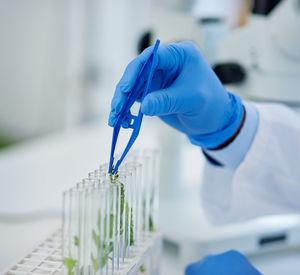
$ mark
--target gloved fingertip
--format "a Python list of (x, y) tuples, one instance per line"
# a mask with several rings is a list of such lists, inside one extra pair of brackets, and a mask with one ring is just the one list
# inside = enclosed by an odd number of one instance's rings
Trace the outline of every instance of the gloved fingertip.
[(109, 126), (114, 127), (115, 121), (116, 121), (116, 117), (112, 111), (109, 116), (108, 123)]
[(142, 101), (141, 106), (141, 111), (144, 115), (153, 116), (155, 115), (153, 102), (152, 101), (150, 96), (148, 96), (150, 95), (146, 96), (144, 100)]
[(128, 129), (129, 127), (129, 123), (127, 121), (123, 121), (122, 126), (124, 129)]
[(190, 274), (190, 265), (186, 266), (184, 274), (186, 275)]
[(129, 82), (128, 84), (129, 80), (124, 80), (118, 84), (116, 89), (118, 89), (120, 93), (124, 93), (122, 94), (130, 92), (131, 88)]
[(171, 111), (173, 110), (171, 105), (172, 103), (170, 98), (170, 92), (166, 90), (162, 90), (160, 91), (156, 91), (151, 93), (146, 96), (141, 105), (141, 110), (145, 115), (152, 116), (156, 115), (157, 116), (165, 115), (167, 114), (171, 114), (170, 109)]
[(116, 90), (121, 94), (125, 94), (131, 91), (134, 85), (141, 69), (144, 63), (147, 58), (147, 52), (143, 53), (138, 56), (134, 59), (128, 64), (122, 77), (118, 84), (117, 83)]
[(108, 121), (108, 125), (111, 127), (114, 127), (114, 123), (112, 121)]
[(192, 275), (196, 274), (194, 268), (194, 264), (191, 264), (187, 266), (186, 265), (185, 272), (184, 274), (187, 275)]

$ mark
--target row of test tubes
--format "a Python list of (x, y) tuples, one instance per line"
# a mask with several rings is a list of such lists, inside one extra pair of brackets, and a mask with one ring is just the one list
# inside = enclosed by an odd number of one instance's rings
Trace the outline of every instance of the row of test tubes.
[(128, 263), (130, 258), (137, 258), (142, 250), (140, 249), (157, 229), (158, 209), (159, 153), (155, 150), (146, 149), (136, 151), (128, 155), (115, 175), (108, 174), (108, 163), (103, 164), (96, 170), (88, 174), (88, 177), (77, 183), (77, 185), (63, 193), (63, 223), (62, 237), (64, 273), (68, 275), (87, 274), (123, 274), (122, 269)]

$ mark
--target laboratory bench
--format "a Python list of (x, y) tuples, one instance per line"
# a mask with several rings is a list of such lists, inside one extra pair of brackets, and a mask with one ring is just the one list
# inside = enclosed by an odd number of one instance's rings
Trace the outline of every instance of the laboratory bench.
[[(61, 227), (61, 207), (62, 192), (71, 187), (80, 179), (84, 178), (90, 171), (95, 169), (102, 163), (108, 160), (110, 148), (112, 129), (108, 127), (102, 127), (94, 123), (79, 128), (34, 139), (0, 151), (0, 169), (1, 181), (0, 204), (0, 267), (1, 271), (16, 263), (47, 237)], [(263, 253), (250, 255), (251, 262), (266, 275), (293, 274), (300, 274), (300, 246), (289, 249), (285, 249), (270, 251)], [(183, 273), (184, 268), (178, 259), (180, 255), (180, 244), (185, 237), (182, 228), (177, 224), (172, 225), (164, 223), (164, 217), (160, 218), (161, 230), (165, 237), (162, 260), (161, 274), (166, 275), (170, 274), (174, 275)], [(146, 119), (136, 146), (141, 147), (156, 147), (159, 139), (153, 125)], [(195, 225), (202, 229), (199, 240), (204, 241), (210, 238), (227, 238), (229, 229), (211, 227), (204, 221), (199, 220)], [(166, 201), (161, 201), (162, 208), (160, 215), (170, 215), (169, 209), (174, 209), (174, 202)], [(188, 158), (201, 153), (187, 146), (187, 153), (183, 159), (187, 166), (189, 162)], [(177, 220), (183, 223), (189, 218), (184, 213)], [(125, 134), (121, 141), (121, 147), (128, 138)], [(235, 232), (247, 226), (241, 225)], [(196, 188), (198, 184), (194, 184), (192, 188)], [(178, 217), (181, 212), (176, 212)]]
[[(53, 217), (55, 216), (36, 221), (29, 221), (16, 222), (0, 223), (0, 233), (1, 231), (0, 244), (1, 249), (0, 258), (0, 271), (4, 270), (9, 267), (15, 264), (36, 247), (41, 242), (48, 237), (60, 227), (61, 223), (60, 217)], [(294, 249), (258, 255), (251, 256), (250, 261), (265, 275), (274, 275), (291, 274), (296, 275), (300, 274), (300, 246), (298, 249)], [(163, 251), (161, 265), (161, 275), (176, 275), (183, 274), (183, 270), (178, 263), (178, 247), (172, 243), (165, 241), (163, 243)]]

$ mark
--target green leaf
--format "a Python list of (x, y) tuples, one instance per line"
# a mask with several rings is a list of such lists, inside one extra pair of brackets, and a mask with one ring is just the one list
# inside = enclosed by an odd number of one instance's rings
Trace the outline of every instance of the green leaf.
[(104, 251), (103, 249), (104, 252), (102, 266), (103, 268), (105, 266), (108, 260), (108, 256), (105, 249)]
[(119, 178), (118, 171), (118, 170), (114, 173), (116, 174), (112, 174), (112, 172), (114, 169), (114, 165), (112, 165), (112, 168), (109, 175), (110, 179), (110, 182), (114, 184), (114, 182), (115, 184), (118, 178)]
[(100, 209), (98, 209), (97, 216), (97, 228), (100, 233), (101, 218), (101, 214)]
[(121, 202), (120, 200), (120, 205), (121, 217), (124, 211), (124, 199), (125, 197), (124, 184), (120, 184), (120, 194), (121, 192), (120, 197)]
[(131, 207), (131, 212), (130, 227), (130, 246), (134, 245), (133, 229), (134, 224), (133, 223), (133, 210)]
[(130, 208), (130, 224), (127, 223), (129, 223), (129, 206), (127, 202), (126, 204), (125, 221), (125, 239), (127, 244), (128, 236), (128, 225), (129, 225), (130, 235), (129, 244), (130, 246), (134, 245), (133, 228), (133, 210), (134, 209)]
[(68, 275), (74, 275), (75, 272), (74, 269), (77, 264), (77, 260), (70, 258), (65, 258), (64, 257), (63, 262), (67, 269)]
[(113, 236), (113, 230), (114, 220), (115, 218), (113, 214), (110, 214), (110, 227), (109, 238), (112, 238)]
[(95, 245), (98, 250), (100, 246), (100, 237), (93, 228), (92, 233), (92, 238)]
[(125, 196), (124, 185), (122, 184), (120, 184), (120, 235), (122, 235), (124, 231), (123, 228), (123, 221), (124, 205), (124, 200)]
[(140, 272), (142, 273), (146, 272), (146, 269), (144, 265), (141, 265), (139, 269)]
[(99, 257), (95, 257), (92, 255), (91, 254), (91, 258), (94, 270), (96, 273), (100, 268), (100, 259)]
[(109, 245), (109, 252), (110, 254), (113, 250), (113, 242), (110, 242)]
[(152, 219), (151, 214), (149, 217), (149, 230), (150, 232), (154, 232), (153, 220)]
[(77, 248), (79, 245), (79, 237), (78, 236), (74, 236), (74, 244)]
[(114, 219), (114, 215), (112, 214), (108, 215), (110, 216), (106, 216), (104, 218), (104, 237), (106, 237), (107, 231), (107, 226), (108, 220), (107, 222), (108, 217), (109, 217), (108, 233), (109, 234), (108, 238), (112, 238), (113, 236), (113, 229)]
[[(93, 242), (96, 247), (97, 251), (97, 255), (95, 256), (91, 253), (91, 258), (93, 265), (95, 271), (97, 271), (101, 266), (105, 266), (110, 256), (109, 255), (113, 250), (113, 243), (110, 239), (113, 237), (114, 225), (115, 221), (115, 236), (124, 234), (123, 215), (125, 208), (124, 202), (125, 200), (125, 195), (124, 184), (120, 184), (120, 199), (119, 204), (120, 202), (120, 227), (118, 230), (117, 225), (116, 217), (112, 213), (106, 216), (102, 219), (103, 225), (101, 225), (101, 213), (99, 208), (97, 215), (97, 230), (93, 229), (92, 234)], [(133, 244), (133, 217), (131, 216), (130, 227), (130, 243)], [(119, 176), (117, 172), (113, 176), (110, 172), (110, 179), (111, 183), (115, 183)], [(128, 222), (129, 208), (127, 203), (125, 217), (127, 226), (128, 226)], [(103, 226), (103, 232), (104, 240), (100, 240), (100, 230)], [(127, 230), (127, 240), (128, 238), (128, 228)], [(100, 256), (100, 252), (104, 254)], [(109, 226), (108, 223), (108, 217), (109, 219)], [(131, 210), (131, 215), (132, 215), (132, 208)], [(109, 240), (106, 240), (107, 236)], [(108, 249), (106, 248), (108, 244)]]

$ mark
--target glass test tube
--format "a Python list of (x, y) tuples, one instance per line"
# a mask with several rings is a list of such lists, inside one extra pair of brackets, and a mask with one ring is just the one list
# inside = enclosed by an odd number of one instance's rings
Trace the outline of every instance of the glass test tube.
[(126, 170), (124, 166), (121, 166), (118, 172), (119, 176), (123, 177), (124, 181), (121, 183), (121, 216), (122, 214), (121, 220), (120, 231), (122, 232), (121, 236), (122, 248), (122, 260), (124, 264), (124, 258), (130, 256), (130, 245), (133, 245), (133, 238), (132, 229), (133, 227), (131, 215), (133, 211), (132, 212), (131, 193), (130, 195), (131, 188), (130, 188), (133, 176), (131, 172)]
[(76, 187), (64, 193), (63, 198), (63, 259), (71, 259), (72, 271), (82, 274), (113, 274), (115, 267), (118, 271), (120, 262), (124, 263), (125, 258), (134, 255), (136, 247), (149, 236), (148, 232), (154, 231), (157, 226), (158, 188), (158, 151), (144, 150), (129, 155), (119, 169), (119, 178), (114, 178), (107, 173), (108, 163), (101, 165), (98, 169), (88, 174), (88, 178), (78, 183)]
[(133, 186), (133, 194), (134, 198), (133, 203), (135, 208), (133, 222), (134, 220), (134, 241), (138, 247), (142, 239), (143, 223), (144, 219), (143, 208), (143, 199), (142, 176), (142, 164), (138, 162), (137, 154), (136, 150), (135, 153), (131, 153), (127, 158), (124, 165), (125, 165), (125, 170), (129, 170), (132, 169), (134, 170), (133, 175), (134, 173)]
[(137, 235), (138, 237), (137, 229), (138, 231), (137, 223), (138, 225), (138, 209), (139, 205), (138, 200), (138, 195), (137, 184), (139, 180), (138, 176), (140, 175), (138, 170), (142, 167), (138, 164), (134, 162), (128, 162), (124, 164), (125, 170), (126, 171), (131, 173), (131, 177), (129, 187), (128, 186), (130, 197), (129, 196), (130, 204), (130, 219), (129, 217), (130, 225), (130, 253), (135, 253), (134, 249), (138, 243)]
[(149, 192), (149, 186), (150, 182), (149, 177), (149, 166), (150, 158), (145, 156), (139, 151), (137, 155), (136, 154), (137, 160), (137, 161), (141, 163), (142, 165), (142, 175), (140, 184), (141, 192), (141, 196), (142, 204), (141, 202), (142, 210), (142, 239), (144, 239), (148, 237), (149, 227), (150, 199)]
[(77, 183), (78, 203), (77, 205), (78, 209), (78, 223), (79, 233), (77, 237), (78, 239), (77, 244), (78, 242), (78, 251), (79, 249), (78, 258), (78, 269), (84, 271), (85, 261), (84, 263), (85, 253), (84, 241), (85, 235), (85, 222), (84, 224), (85, 218), (85, 198), (86, 188), (90, 182), (86, 179), (85, 179), (78, 183)]
[[(98, 235), (99, 241), (99, 248), (98, 246), (99, 254), (99, 262), (100, 274), (107, 274), (108, 272), (107, 267), (107, 263), (108, 257), (106, 247), (106, 218), (105, 220), (106, 213), (106, 209), (107, 205), (106, 200), (107, 195), (105, 191), (104, 190), (99, 194), (103, 193), (103, 199), (99, 201), (99, 229), (99, 237)], [(107, 190), (107, 188), (104, 189)]]
[(119, 270), (120, 264), (120, 259), (122, 263), (123, 261), (124, 263), (124, 258), (122, 258), (123, 244), (122, 240), (123, 240), (122, 236), (124, 235), (124, 231), (121, 227), (123, 224), (123, 219), (124, 211), (123, 209), (121, 214), (121, 208), (124, 209), (124, 185), (125, 179), (126, 178), (121, 175), (120, 174), (116, 181), (112, 182), (109, 183), (114, 186), (116, 194), (115, 197), (115, 203), (113, 204), (115, 216), (114, 242), (114, 265), (117, 270)]
[(103, 243), (103, 239), (101, 239), (101, 212), (103, 212), (103, 206), (105, 199), (105, 186), (98, 184), (93, 189), (91, 193), (91, 205), (92, 203), (91, 212), (91, 232), (90, 239), (91, 247), (90, 254), (93, 270), (92, 274), (98, 274), (101, 267), (103, 263), (103, 259), (100, 257), (104, 255), (101, 249), (102, 245), (101, 244), (101, 240)]
[(158, 150), (148, 149), (144, 149), (144, 154), (150, 158), (149, 167), (150, 180), (149, 181), (150, 187), (149, 185), (150, 205), (150, 217), (149, 222), (150, 220), (149, 228), (150, 232), (152, 232), (157, 231), (158, 221), (158, 210), (159, 204), (158, 206), (159, 198), (159, 152)]
[(102, 172), (106, 173), (108, 177), (109, 175), (108, 171), (109, 167), (108, 163), (103, 163), (105, 164), (101, 164), (99, 167), (99, 171)]
[(151, 180), (150, 177), (149, 168), (150, 158), (144, 154), (144, 150), (136, 150), (129, 155), (127, 159), (128, 163), (133, 163), (137, 165), (139, 164), (141, 168), (137, 169), (138, 176), (137, 180), (138, 208), (139, 209), (138, 214), (138, 223), (137, 221), (138, 233), (137, 231), (139, 241), (145, 240), (148, 236), (150, 225), (150, 197), (149, 193)]
[(68, 274), (76, 271), (78, 267), (79, 254), (78, 243), (79, 230), (78, 223), (79, 219), (78, 206), (78, 191), (76, 187), (64, 192), (63, 197), (64, 210), (63, 211), (63, 231), (62, 229), (63, 235), (63, 258), (64, 268)]
[(143, 215), (142, 217), (143, 212), (142, 211), (143, 207), (142, 192), (142, 188), (141, 184), (142, 180), (142, 164), (135, 162), (134, 161), (134, 165), (136, 169), (136, 238), (137, 244), (138, 246), (141, 242), (142, 234), (142, 227)]
[(82, 180), (81, 182), (77, 183), (78, 199), (78, 205), (79, 221), (78, 228), (79, 226), (78, 247), (79, 251), (78, 268), (81, 274), (89, 274), (89, 269), (90, 271), (92, 265), (92, 261), (90, 257), (91, 243), (91, 206), (91, 193), (95, 185), (95, 180), (93, 179), (93, 175), (90, 174), (88, 178)]
[(114, 256), (115, 248), (116, 216), (116, 205), (115, 207), (117, 191), (116, 190), (116, 185), (110, 182), (110, 180), (107, 180), (107, 184), (109, 185), (107, 192), (106, 203), (107, 201), (106, 212), (106, 244), (106, 251), (108, 258), (108, 262), (107, 269), (111, 270), (111, 273), (115, 272), (114, 271)]
[(84, 222), (85, 230), (83, 242), (84, 248), (84, 274), (93, 274), (93, 264), (91, 256), (92, 247), (93, 227), (94, 222), (93, 219), (93, 199), (92, 197), (95, 190), (95, 186), (97, 182), (94, 178), (88, 186), (85, 191), (85, 207)]
[[(63, 214), (62, 221), (63, 219), (62, 228), (62, 256), (63, 262), (67, 261), (67, 259), (71, 259), (73, 258), (72, 251), (72, 244), (70, 239), (71, 233), (71, 192), (72, 191), (68, 190), (63, 193)], [(67, 272), (66, 267), (64, 264), (64, 270), (66, 274)]]

